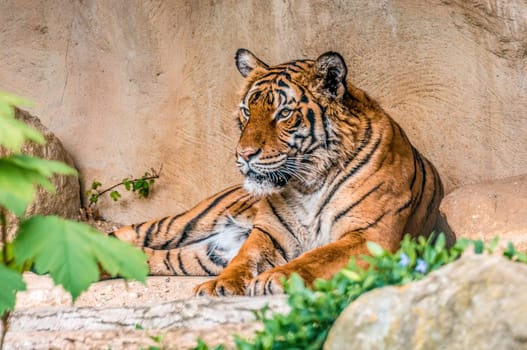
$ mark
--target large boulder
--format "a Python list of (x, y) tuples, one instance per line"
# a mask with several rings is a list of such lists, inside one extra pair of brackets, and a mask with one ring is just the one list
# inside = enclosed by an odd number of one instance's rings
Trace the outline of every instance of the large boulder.
[[(26, 216), (37, 215), (57, 215), (62, 217), (74, 219), (78, 216), (81, 204), (80, 193), (80, 187), (78, 178), (73, 176), (56, 175), (52, 178), (52, 182), (56, 189), (56, 193), (52, 194), (40, 187), (35, 199), (26, 210)], [(15, 117), (42, 133), (47, 141), (45, 145), (40, 145), (33, 142), (26, 142), (22, 148), (21, 153), (45, 159), (60, 161), (67, 164), (72, 167), (75, 167), (74, 161), (64, 147), (60, 140), (42, 124), (38, 118), (21, 109), (15, 109)], [(17, 219), (12, 215), (8, 215), (8, 235), (12, 238), (18, 226)], [(0, 158), (10, 154), (10, 152), (0, 146)]]
[(504, 244), (509, 241), (513, 242), (517, 249), (527, 251), (527, 174), (518, 176), (479, 183), (460, 187), (445, 197), (441, 205), (441, 213), (456, 236), (487, 241), (496, 236), (500, 236), (500, 241)]
[(362, 296), (350, 305), (340, 316), (331, 330), (324, 346), (324, 350), (351, 349), (477, 349), (482, 350), (489, 349), (527, 349), (527, 285), (527, 265), (509, 261), (501, 257), (467, 256), (431, 274), (421, 281), (400, 287), (389, 287), (373, 291)]

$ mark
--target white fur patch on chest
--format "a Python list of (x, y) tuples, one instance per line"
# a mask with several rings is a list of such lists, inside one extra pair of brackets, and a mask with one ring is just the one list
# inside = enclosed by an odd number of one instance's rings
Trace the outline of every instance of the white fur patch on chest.
[(245, 241), (253, 225), (251, 221), (247, 219), (235, 219), (231, 217), (227, 217), (216, 224), (210, 238), (203, 241), (206, 244), (211, 244), (211, 251), (229, 261), (233, 259), (238, 253), (242, 245)]
[(296, 191), (289, 191), (284, 199), (297, 222), (295, 226), (297, 232), (298, 238), (301, 243), (303, 252), (316, 248), (331, 242), (331, 233), (330, 231), (331, 225), (325, 224), (324, 219), (318, 212), (321, 204), (321, 201), (326, 190), (326, 185), (322, 189), (310, 194), (303, 194)]

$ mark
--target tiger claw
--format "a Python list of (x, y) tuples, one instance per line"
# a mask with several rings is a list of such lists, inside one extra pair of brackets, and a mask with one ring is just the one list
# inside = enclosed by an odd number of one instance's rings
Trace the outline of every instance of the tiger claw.
[(248, 287), (247, 285), (246, 295), (251, 296), (272, 295), (277, 294), (281, 294), (284, 292), (282, 282), (282, 278), (286, 277), (286, 274), (279, 272), (265, 272), (257, 276), (249, 282)]
[(245, 295), (245, 287), (242, 281), (230, 279), (216, 278), (216, 279), (209, 281), (203, 283), (194, 288), (194, 296), (224, 296)]

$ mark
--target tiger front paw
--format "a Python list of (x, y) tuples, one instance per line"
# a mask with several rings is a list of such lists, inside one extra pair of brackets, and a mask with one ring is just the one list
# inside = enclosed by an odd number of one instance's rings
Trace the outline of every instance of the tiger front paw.
[(245, 284), (241, 279), (221, 278), (219, 277), (213, 280), (205, 282), (195, 287), (194, 292), (195, 296), (226, 296), (241, 295), (245, 295)]
[(251, 296), (256, 296), (277, 294), (281, 294), (284, 292), (283, 287), (282, 280), (288, 277), (287, 273), (279, 271), (272, 271), (272, 270), (263, 273), (257, 276), (250, 281), (247, 287), (246, 295)]

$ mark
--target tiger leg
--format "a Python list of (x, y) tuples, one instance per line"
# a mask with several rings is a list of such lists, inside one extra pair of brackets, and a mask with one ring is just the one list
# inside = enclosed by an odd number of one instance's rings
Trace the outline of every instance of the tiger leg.
[(255, 226), (244, 244), (238, 253), (221, 273), (218, 277), (213, 280), (203, 283), (197, 286), (194, 291), (196, 295), (224, 296), (237, 295), (245, 295), (247, 286), (252, 279), (259, 274), (272, 268), (286, 263), (292, 254), (273, 237), (278, 237), (276, 232), (269, 229), (264, 229), (258, 226)]
[[(307, 252), (287, 263), (273, 268), (260, 274), (254, 278), (248, 283), (246, 294), (252, 296), (283, 293), (282, 279), (287, 278), (293, 273), (299, 274), (307, 285), (312, 285), (316, 278), (328, 279), (349, 263), (351, 256), (357, 256), (369, 254), (366, 243), (362, 233), (351, 233), (338, 240)], [(363, 261), (358, 260), (359, 265), (366, 266)]]
[(143, 249), (148, 257), (148, 262), (151, 275), (217, 275), (236, 254), (246, 238), (251, 228), (255, 210), (254, 206), (257, 201), (238, 185), (227, 189), (204, 201), (188, 211), (178, 215), (124, 227), (116, 231), (112, 235)]
[[(253, 229), (249, 237), (239, 253), (217, 278), (199, 285), (195, 290), (196, 295), (226, 296), (231, 295), (249, 295), (253, 296), (282, 293), (283, 289), (281, 280), (288, 277), (294, 272), (299, 274), (308, 285), (312, 284), (316, 278), (330, 278), (343, 267), (349, 263), (350, 257), (368, 254), (366, 243), (370, 239), (362, 232), (354, 232), (344, 235), (341, 239), (318, 248), (311, 250), (288, 262), (271, 238), (272, 236), (260, 233), (257, 229)], [(392, 250), (395, 249), (390, 244), (384, 248)], [(365, 266), (364, 262), (358, 262)]]

